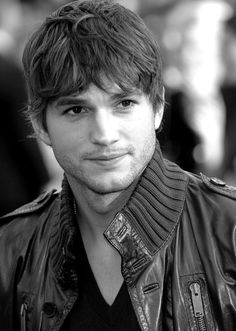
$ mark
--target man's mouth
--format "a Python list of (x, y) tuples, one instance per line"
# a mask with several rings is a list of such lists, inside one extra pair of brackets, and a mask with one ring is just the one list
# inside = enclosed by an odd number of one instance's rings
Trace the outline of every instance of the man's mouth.
[(128, 155), (128, 152), (118, 151), (120, 152), (104, 153), (94, 153), (94, 154), (87, 157), (85, 158), (88, 160), (102, 166), (116, 166), (119, 162), (123, 160), (126, 155)]
[(128, 153), (113, 153), (111, 154), (104, 154), (96, 155), (92, 157), (88, 158), (91, 160), (96, 160), (107, 161), (117, 159), (121, 157), (122, 157)]

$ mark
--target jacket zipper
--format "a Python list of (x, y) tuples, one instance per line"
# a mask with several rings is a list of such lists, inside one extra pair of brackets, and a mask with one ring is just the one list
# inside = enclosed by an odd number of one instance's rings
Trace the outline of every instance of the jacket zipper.
[(192, 302), (193, 308), (194, 317), (198, 327), (199, 331), (206, 331), (207, 329), (204, 316), (204, 311), (200, 284), (196, 282), (192, 283), (191, 283), (189, 287), (190, 289)]
[(22, 331), (26, 331), (26, 315), (27, 309), (28, 307), (26, 303), (23, 303), (21, 306), (20, 314), (21, 328), (20, 330)]

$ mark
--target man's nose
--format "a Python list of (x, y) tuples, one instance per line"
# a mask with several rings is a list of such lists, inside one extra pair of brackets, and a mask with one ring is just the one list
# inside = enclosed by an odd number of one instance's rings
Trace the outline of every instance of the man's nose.
[(114, 143), (118, 140), (118, 130), (116, 121), (117, 121), (114, 115), (108, 111), (104, 109), (101, 110), (96, 112), (94, 116), (94, 120), (93, 125), (91, 129), (91, 140), (93, 143), (107, 146)]

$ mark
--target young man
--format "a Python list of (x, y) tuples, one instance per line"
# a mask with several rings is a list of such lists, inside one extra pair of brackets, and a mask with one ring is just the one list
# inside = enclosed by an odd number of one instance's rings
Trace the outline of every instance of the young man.
[(58, 161), (65, 172), (61, 193), (52, 192), (2, 218), (3, 225), (0, 230), (0, 311), (1, 331), (24, 330), (130, 330), (235, 330), (236, 310), (236, 251), (236, 191), (219, 180), (190, 174), (182, 170), (175, 164), (163, 159), (155, 133), (161, 126), (164, 101), (164, 91), (162, 83), (160, 54), (155, 39), (138, 16), (121, 6), (105, 1), (70, 2), (47, 18), (39, 29), (35, 32), (26, 46), (23, 60), (29, 95), (28, 113), (37, 136), (52, 148)]

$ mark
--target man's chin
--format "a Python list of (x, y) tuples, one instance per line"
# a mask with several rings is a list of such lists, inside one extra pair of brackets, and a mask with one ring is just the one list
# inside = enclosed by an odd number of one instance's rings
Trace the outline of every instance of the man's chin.
[(111, 182), (104, 180), (105, 181), (99, 180), (98, 180), (88, 183), (87, 182), (87, 187), (92, 191), (95, 193), (102, 195), (105, 195), (118, 193), (125, 190), (129, 187), (132, 182), (132, 181), (127, 180), (119, 181), (109, 181)]
[(127, 188), (126, 186), (118, 185), (114, 186), (96, 185), (95, 185), (88, 186), (88, 188), (95, 193), (101, 195), (106, 195), (118, 193), (125, 190)]

